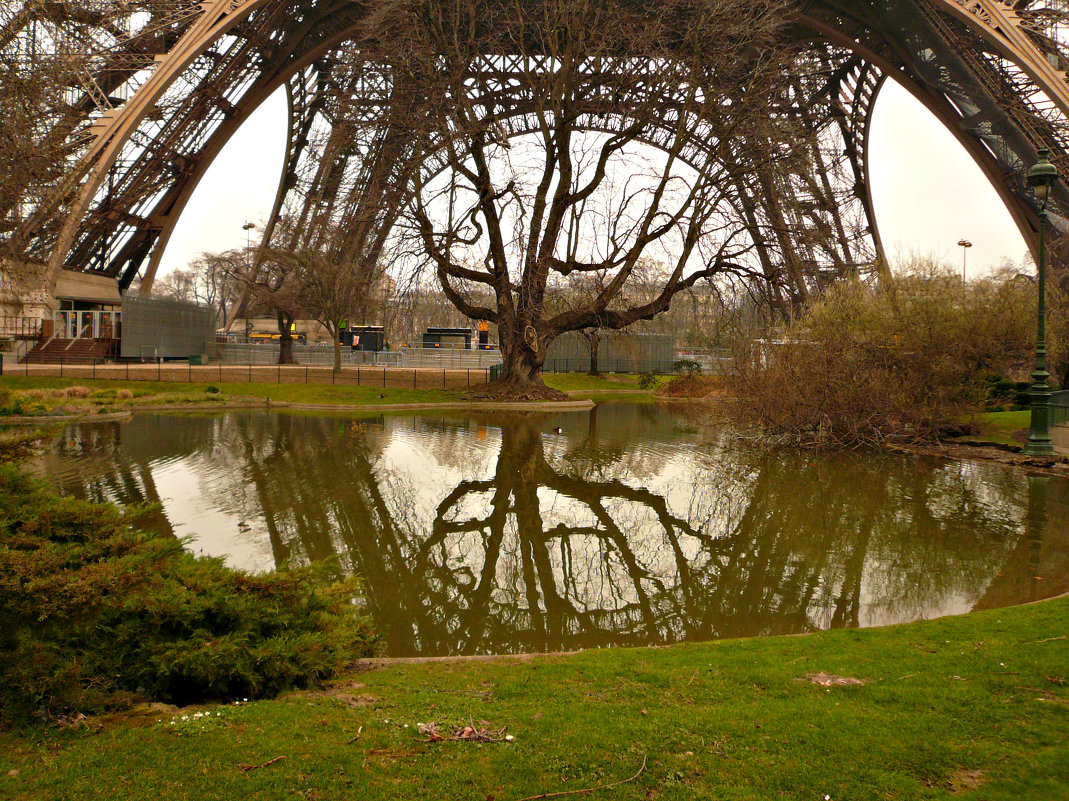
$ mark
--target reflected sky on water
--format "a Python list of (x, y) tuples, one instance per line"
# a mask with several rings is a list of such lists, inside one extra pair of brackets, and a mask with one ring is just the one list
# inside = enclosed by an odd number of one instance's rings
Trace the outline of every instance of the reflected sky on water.
[(132, 421), (71, 425), (31, 466), (65, 493), (95, 500), (160, 503), (154, 526), (189, 539), (191, 548), (255, 572), (329, 558), (364, 577), (368, 604), (393, 655), (527, 652), (810, 631), (831, 627), (879, 625), (1023, 602), (1069, 591), (1069, 479), (1028, 476), (1000, 465), (869, 453), (760, 452), (733, 441), (726, 431), (655, 406), (605, 404), (592, 411), (550, 415), (330, 417), (248, 412), (210, 416), (138, 415)]

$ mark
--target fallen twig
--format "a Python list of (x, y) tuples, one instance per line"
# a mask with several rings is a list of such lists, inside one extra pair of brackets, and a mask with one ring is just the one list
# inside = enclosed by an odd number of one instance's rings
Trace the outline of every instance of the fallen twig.
[(266, 762), (259, 765), (251, 764), (240, 764), (239, 767), (243, 772), (247, 772), (272, 765), (286, 759), (285, 754), (274, 758)]
[(347, 744), (352, 744), (360, 739), (363, 730), (363, 726), (360, 726), (354, 736), (350, 738), (347, 742)]
[(368, 753), (369, 756), (385, 758), (396, 758), (417, 756), (421, 756), (423, 754), (418, 751), (389, 751), (385, 749), (371, 749)]
[(588, 794), (602, 790), (613, 788), (634, 781), (645, 770), (647, 762), (647, 755), (644, 755), (641, 765), (636, 773), (630, 777), (619, 781), (590, 788), (575, 790), (539, 794), (525, 797), (518, 801), (535, 801), (535, 799), (544, 799), (583, 794)]
[(1066, 639), (1066, 635), (1061, 635), (1053, 637), (1032, 641), (1022, 643), (1022, 645), (1047, 643), (1048, 642)]

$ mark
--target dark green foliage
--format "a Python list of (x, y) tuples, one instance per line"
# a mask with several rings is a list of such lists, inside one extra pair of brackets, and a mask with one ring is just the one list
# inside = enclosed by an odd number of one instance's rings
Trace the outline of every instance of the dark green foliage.
[(218, 394), (222, 391), (218, 387), (213, 385), (209, 385), (205, 391), (209, 394)]
[(639, 377), (637, 384), (640, 389), (647, 390), (654, 389), (658, 384), (658, 377), (653, 374), (644, 374)]
[(993, 374), (987, 378), (987, 396), (986, 411), (994, 411), (1013, 410), (1029, 408), (1030, 404), (1029, 390), (1031, 386), (1029, 382), (1020, 382), (1011, 380), (999, 374)]
[(672, 370), (677, 373), (683, 375), (701, 375), (702, 371), (702, 367), (700, 363), (694, 360), (686, 359), (680, 359), (673, 363)]
[(328, 581), (320, 569), (253, 575), (229, 569), (218, 559), (195, 558), (172, 538), (138, 531), (136, 510), (125, 514), (113, 506), (58, 497), (11, 465), (0, 465), (0, 603), (4, 620), (0, 632), (0, 717), (4, 724), (121, 707), (141, 698), (183, 703), (204, 699), (270, 696), (284, 689), (311, 685), (369, 650), (374, 640), (367, 621), (352, 602), (357, 591), (354, 580)]

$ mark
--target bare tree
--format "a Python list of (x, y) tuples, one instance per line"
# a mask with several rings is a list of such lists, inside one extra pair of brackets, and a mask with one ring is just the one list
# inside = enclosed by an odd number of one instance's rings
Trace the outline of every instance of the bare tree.
[(240, 302), (246, 256), (244, 250), (233, 250), (220, 253), (204, 252), (185, 268), (179, 268), (163, 276), (154, 284), (153, 295), (204, 304), (214, 308), (222, 326), (226, 326), (228, 318), (233, 314), (235, 306)]
[[(376, 23), (389, 37), (391, 58), (410, 87), (411, 141), (423, 168), (413, 173), (408, 219), (447, 297), (470, 318), (497, 323), (504, 364), (502, 381), (519, 395), (546, 395), (540, 374), (549, 343), (563, 332), (622, 328), (668, 310), (673, 297), (703, 279), (755, 270), (745, 259), (754, 246), (749, 224), (739, 212), (731, 171), (753, 173), (783, 157), (793, 144), (781, 119), (782, 71), (790, 56), (778, 43), (779, 28), (790, 13), (781, 0), (727, 0), (718, 3), (669, 0), (656, 6), (586, 0), (543, 0), (505, 5), (489, 0), (425, 0), (382, 4)], [(601, 275), (602, 289), (582, 306), (551, 313), (546, 302), (550, 278), (579, 275)], [(669, 264), (657, 294), (630, 304), (625, 287), (636, 278), (640, 261), (653, 255)], [(489, 289), (493, 303), (479, 302)]]
[(42, 275), (41, 267), (27, 262), (21, 244), (14, 241), (13, 233), (25, 219), (41, 196), (62, 176), (71, 147), (65, 136), (73, 113), (72, 102), (80, 94), (72, 90), (85, 66), (86, 56), (64, 38), (56, 36), (50, 23), (53, 16), (66, 14), (75, 21), (89, 4), (84, 0), (69, 3), (11, 2), (0, 3), (0, 303), (12, 310), (20, 310), (28, 293), (40, 286)]
[(280, 339), (279, 365), (293, 363), (291, 330), (294, 320), (302, 318), (315, 319), (327, 329), (333, 340), (335, 371), (341, 368), (340, 338), (343, 322), (365, 314), (368, 308), (375, 273), (335, 259), (319, 250), (305, 248), (297, 250), (266, 249), (255, 263), (244, 270), (242, 279), (253, 302), (273, 310), (278, 320)]

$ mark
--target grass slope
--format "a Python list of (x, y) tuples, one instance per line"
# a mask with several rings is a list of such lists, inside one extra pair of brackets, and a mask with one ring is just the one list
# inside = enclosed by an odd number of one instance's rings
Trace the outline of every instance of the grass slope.
[[(590, 788), (640, 775), (595, 797), (619, 799), (918, 799), (965, 798), (1057, 801), (1069, 798), (1069, 598), (1048, 603), (881, 629), (683, 645), (670, 648), (599, 651), (521, 661), (397, 664), (355, 675), (326, 693), (301, 693), (240, 706), (206, 707), (208, 717), (153, 712), (142, 727), (126, 722), (47, 732), (0, 735), (0, 796), (13, 799), (202, 799), (252, 797), (260, 799), (518, 799)], [(508, 726), (513, 743), (420, 742), (417, 723)], [(822, 686), (805, 678), (819, 671), (866, 680), (863, 686)]]
[[(12, 376), (0, 377), (0, 387), (11, 391), (14, 397), (31, 390), (53, 390), (82, 385), (93, 391), (90, 397), (82, 399), (44, 397), (45, 392), (23, 400), (27, 413), (40, 415), (65, 412), (77, 406), (83, 411), (118, 411), (135, 406), (158, 405), (182, 406), (208, 402), (262, 401), (267, 398), (274, 402), (327, 405), (370, 406), (389, 404), (431, 404), (457, 402), (463, 399), (463, 390), (415, 390), (395, 387), (353, 386), (322, 384), (281, 384), (237, 382), (193, 383)], [(546, 385), (584, 398), (583, 392), (603, 393), (610, 390), (630, 393), (619, 397), (651, 400), (654, 396), (632, 394), (638, 387), (638, 376), (607, 376), (593, 377), (581, 374), (546, 374)], [(117, 398), (121, 389), (133, 393), (133, 398)], [(612, 395), (590, 394), (597, 400), (610, 400)], [(217, 388), (219, 393), (207, 393), (209, 387)]]
[(1026, 437), (1031, 424), (1031, 414), (1029, 410), (978, 413), (970, 418), (969, 422), (977, 425), (980, 430), (978, 435), (965, 439), (971, 439), (998, 443), (1020, 447), (1024, 444), (1022, 434)]

